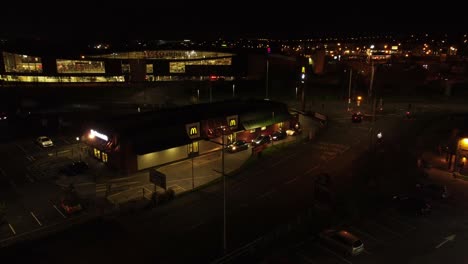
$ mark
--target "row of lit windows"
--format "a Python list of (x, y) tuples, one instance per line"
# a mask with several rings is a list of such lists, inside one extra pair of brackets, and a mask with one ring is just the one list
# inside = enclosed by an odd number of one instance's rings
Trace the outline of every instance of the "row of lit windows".
[(233, 60), (229, 57), (227, 58), (222, 58), (206, 60), (186, 61), (182, 61), (170, 62), (170, 67), (169, 69), (170, 73), (185, 73), (185, 66), (188, 65), (231, 65), (232, 61)]
[(75, 60), (62, 60), (58, 59), (56, 60), (57, 66), (57, 72), (60, 73), (105, 73), (105, 69), (104, 62), (102, 61), (97, 61)]
[(170, 76), (150, 75), (146, 75), (146, 80), (149, 81), (204, 81), (211, 80), (222, 79), (226, 81), (233, 81), (235, 77), (231, 76)]
[(98, 159), (103, 161), (101, 162), (107, 163), (108, 161), (108, 154), (99, 150), (95, 148), (94, 149), (94, 156)]
[(125, 80), (124, 76), (28, 76), (6, 75), (0, 75), (0, 80), (8, 82), (33, 82), (56, 83), (78, 83), (83, 82), (87, 83), (92, 82), (124, 82)]

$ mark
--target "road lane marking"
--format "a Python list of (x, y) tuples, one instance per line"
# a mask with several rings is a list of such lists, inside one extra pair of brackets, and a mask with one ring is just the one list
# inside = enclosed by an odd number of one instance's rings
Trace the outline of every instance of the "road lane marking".
[(318, 244), (314, 244), (318, 247), (323, 250), (327, 251), (332, 254), (340, 260), (341, 260), (349, 264), (351, 264), (353, 263), (344, 258), (340, 255), (330, 249), (327, 248)]
[(375, 236), (370, 234), (367, 232), (361, 230), (355, 227), (350, 227), (351, 230), (357, 233), (359, 233), (372, 239), (373, 240), (374, 240), (380, 243), (384, 243), (385, 242), (381, 240), (376, 238)]
[(2, 176), (6, 178), (6, 174), (4, 170), (1, 168), (0, 167), (0, 172), (2, 175)]
[(303, 174), (306, 175), (319, 168), (320, 166), (321, 165), (317, 165), (312, 168), (308, 170)]
[(32, 217), (36, 220), (39, 225), (42, 226), (42, 224), (32, 211), (30, 213)]
[(204, 224), (204, 222), (200, 222), (198, 223), (193, 225), (188, 229), (191, 230), (195, 229)]
[(368, 223), (370, 223), (377, 227), (378, 227), (382, 230), (384, 230), (399, 237), (403, 237), (403, 234), (397, 232), (389, 228), (377, 223), (373, 221), (368, 221)]
[(26, 178), (32, 183), (34, 183), (34, 181), (30, 175), (28, 174), (30, 173), (25, 173)]
[(57, 211), (61, 216), (62, 214), (62, 217), (66, 219), (67, 217), (58, 209), (56, 205), (53, 205), (53, 206)]
[(265, 193), (258, 197), (258, 199), (260, 199), (264, 198), (269, 195), (275, 192), (277, 190), (272, 189), (274, 190), (271, 190)]
[(15, 189), (17, 188), (17, 186), (11, 178), (9, 181), (9, 182), (11, 186)]
[(296, 157), (296, 154), (292, 154), (280, 160), (272, 165), (271, 167), (274, 167), (294, 157), (295, 155)]
[(297, 180), (299, 178), (296, 177), (284, 183), (289, 184)]
[(396, 217), (390, 217), (386, 216), (390, 219), (396, 222), (402, 224), (400, 225), (404, 225), (411, 229), (416, 229), (416, 227), (412, 225), (407, 223), (395, 218)]
[(308, 263), (313, 263), (311, 264), (318, 263), (311, 260), (313, 259), (311, 259), (307, 256), (303, 254), (298, 252), (297, 254), (296, 252), (296, 254)]
[(9, 225), (8, 223), (9, 227), (15, 236), (16, 234), (16, 232), (12, 225), (9, 223)]

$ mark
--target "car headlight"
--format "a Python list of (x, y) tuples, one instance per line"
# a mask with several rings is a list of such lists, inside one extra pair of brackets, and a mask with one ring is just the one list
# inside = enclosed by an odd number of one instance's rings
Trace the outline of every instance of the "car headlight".
[(233, 148), (232, 146), (232, 150), (236, 150), (236, 149), (235, 145)]

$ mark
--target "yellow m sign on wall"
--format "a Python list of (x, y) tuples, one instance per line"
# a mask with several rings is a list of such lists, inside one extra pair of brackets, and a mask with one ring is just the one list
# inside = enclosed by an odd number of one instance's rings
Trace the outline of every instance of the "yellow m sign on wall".
[(234, 116), (229, 116), (227, 117), (227, 121), (228, 127), (232, 130), (234, 130), (238, 128), (238, 116), (236, 115), (232, 115)]
[(194, 139), (200, 137), (200, 123), (198, 122), (196, 123), (186, 124), (186, 129), (187, 135), (188, 135), (190, 139)]

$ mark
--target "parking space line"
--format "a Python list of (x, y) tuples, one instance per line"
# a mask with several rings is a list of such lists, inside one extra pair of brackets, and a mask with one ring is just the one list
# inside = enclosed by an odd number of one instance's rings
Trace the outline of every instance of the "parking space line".
[(284, 183), (289, 184), (297, 180), (297, 177), (294, 178)]
[(384, 241), (376, 238), (375, 236), (370, 234), (367, 232), (361, 230), (353, 226), (354, 227), (350, 227), (351, 230), (357, 233), (359, 233), (372, 239), (373, 240), (374, 240), (380, 243), (384, 243)]
[(394, 217), (390, 217), (386, 216), (390, 219), (401, 224), (406, 226), (411, 229), (416, 229), (416, 227), (408, 223), (402, 221)]
[(296, 254), (308, 263), (318, 263), (314, 261), (307, 256), (301, 253), (297, 252)]
[(16, 234), (16, 232), (12, 225), (10, 223), (8, 224), (10, 229), (15, 236)]
[(27, 155), (28, 154), (24, 148), (19, 145), (20, 144), (15, 143), (15, 144), (23, 153)]
[(60, 215), (62, 215), (62, 217), (66, 219), (66, 216), (59, 210), (55, 204), (52, 206), (57, 210)]
[(25, 173), (26, 178), (32, 183), (34, 182), (34, 181), (30, 175), (28, 174), (30, 173)]
[(30, 213), (32, 217), (36, 220), (39, 225), (42, 226), (42, 224), (35, 215), (32, 211)]
[(258, 199), (260, 199), (264, 198), (269, 195), (275, 192), (275, 190), (273, 189), (265, 193), (258, 197)]
[(327, 248), (318, 244), (314, 244), (318, 247), (323, 250), (327, 251), (332, 254), (340, 260), (341, 260), (349, 264), (351, 264), (353, 263), (348, 260), (344, 258), (340, 255), (330, 249)]
[(317, 165), (312, 168), (308, 170), (303, 174), (306, 175), (319, 168), (320, 165)]
[(15, 189), (17, 188), (17, 186), (11, 178), (9, 181), (9, 182), (11, 186)]
[(399, 237), (403, 237), (403, 234), (396, 232), (395, 231), (390, 229), (390, 228), (384, 226), (373, 221), (366, 221), (369, 223), (373, 224), (373, 225), (378, 227), (382, 230), (388, 231), (387, 232), (397, 236)]

